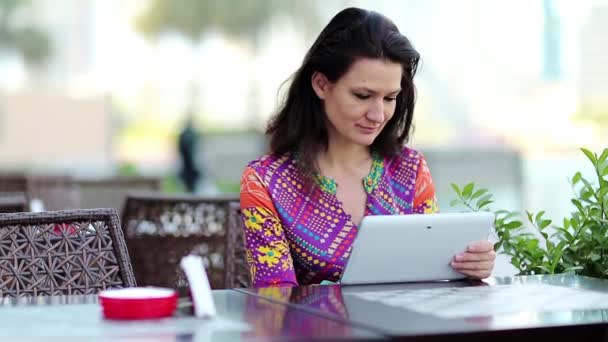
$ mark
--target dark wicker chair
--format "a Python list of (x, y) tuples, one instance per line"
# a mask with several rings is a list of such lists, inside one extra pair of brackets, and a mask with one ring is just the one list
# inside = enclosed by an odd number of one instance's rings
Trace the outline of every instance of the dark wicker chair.
[(0, 193), (0, 213), (6, 213), (23, 212), (28, 211), (27, 199), (23, 193)]
[(107, 288), (136, 286), (135, 280), (117, 214), (114, 209), (99, 209), (97, 210), (72, 210), (49, 212), (0, 214), (0, 297), (85, 294), (94, 294)]
[(5, 193), (19, 193), (17, 192), (25, 193), (27, 188), (26, 175), (22, 173), (16, 172), (2, 172), (0, 175), (0, 192)]
[(240, 201), (229, 202), (228, 230), (227, 232), (228, 238), (227, 240), (228, 252), (226, 256), (225, 275), (225, 283), (227, 288), (247, 287), (251, 287), (251, 280), (249, 268), (247, 261), (247, 252), (244, 235), (244, 225), (241, 216)]
[(125, 177), (119, 176), (117, 177), (112, 177), (96, 179), (77, 179), (76, 183), (79, 190), (80, 200), (80, 208), (86, 209), (89, 208), (113, 208), (118, 209), (119, 213), (123, 210), (126, 197), (129, 191), (161, 191), (161, 179), (150, 177)]
[(248, 286), (249, 282), (248, 269), (244, 268), (247, 272), (246, 277), (237, 272), (242, 272), (244, 262), (244, 247), (243, 234), (236, 208), (238, 197), (213, 198), (187, 195), (170, 195), (158, 193), (139, 193), (129, 193), (123, 212), (123, 227), (137, 282), (141, 285), (152, 285), (172, 287), (186, 287), (187, 282), (179, 267), (179, 262), (183, 256), (192, 253), (202, 255), (212, 288), (217, 289)]

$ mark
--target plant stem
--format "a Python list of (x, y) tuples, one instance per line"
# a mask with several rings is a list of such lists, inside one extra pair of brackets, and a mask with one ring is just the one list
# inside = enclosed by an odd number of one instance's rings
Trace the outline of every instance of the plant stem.
[(600, 173), (599, 169), (599, 165), (595, 165), (595, 169), (598, 180), (598, 190), (595, 194), (595, 196), (600, 205), (601, 213), (601, 218), (605, 220), (607, 216), (606, 212), (606, 208), (604, 206), (604, 199), (600, 197), (600, 193), (602, 186), (603, 178)]
[(468, 201), (463, 198), (465, 197), (459, 196), (463, 204), (467, 207), (472, 211), (475, 212), (479, 211), (479, 210), (471, 206)]

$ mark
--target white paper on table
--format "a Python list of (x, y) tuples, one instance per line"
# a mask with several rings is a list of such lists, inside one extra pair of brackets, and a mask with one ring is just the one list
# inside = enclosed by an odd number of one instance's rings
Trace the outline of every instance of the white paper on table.
[(184, 271), (189, 282), (191, 294), (193, 302), (195, 316), (200, 317), (212, 317), (216, 316), (216, 310), (212, 295), (210, 286), (201, 256), (189, 255), (182, 258), (180, 265)]

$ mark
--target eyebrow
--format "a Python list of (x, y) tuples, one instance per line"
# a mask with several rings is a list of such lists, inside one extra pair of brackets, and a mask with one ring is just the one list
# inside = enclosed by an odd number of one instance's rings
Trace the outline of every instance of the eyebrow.
[[(378, 92), (372, 89), (365, 87), (356, 87), (353, 89), (361, 91), (365, 91), (371, 94), (377, 94)], [(400, 88), (396, 90), (389, 93), (387, 94), (390, 95), (394, 95), (398, 93), (403, 89)]]

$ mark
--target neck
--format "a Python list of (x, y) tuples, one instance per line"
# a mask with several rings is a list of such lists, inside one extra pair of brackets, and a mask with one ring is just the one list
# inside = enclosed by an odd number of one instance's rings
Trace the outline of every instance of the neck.
[(330, 142), (327, 151), (321, 152), (317, 160), (319, 168), (323, 171), (328, 170), (361, 171), (363, 166), (363, 170), (366, 171), (370, 160), (371, 154), (369, 147), (356, 144), (333, 141), (333, 143), (330, 138)]

